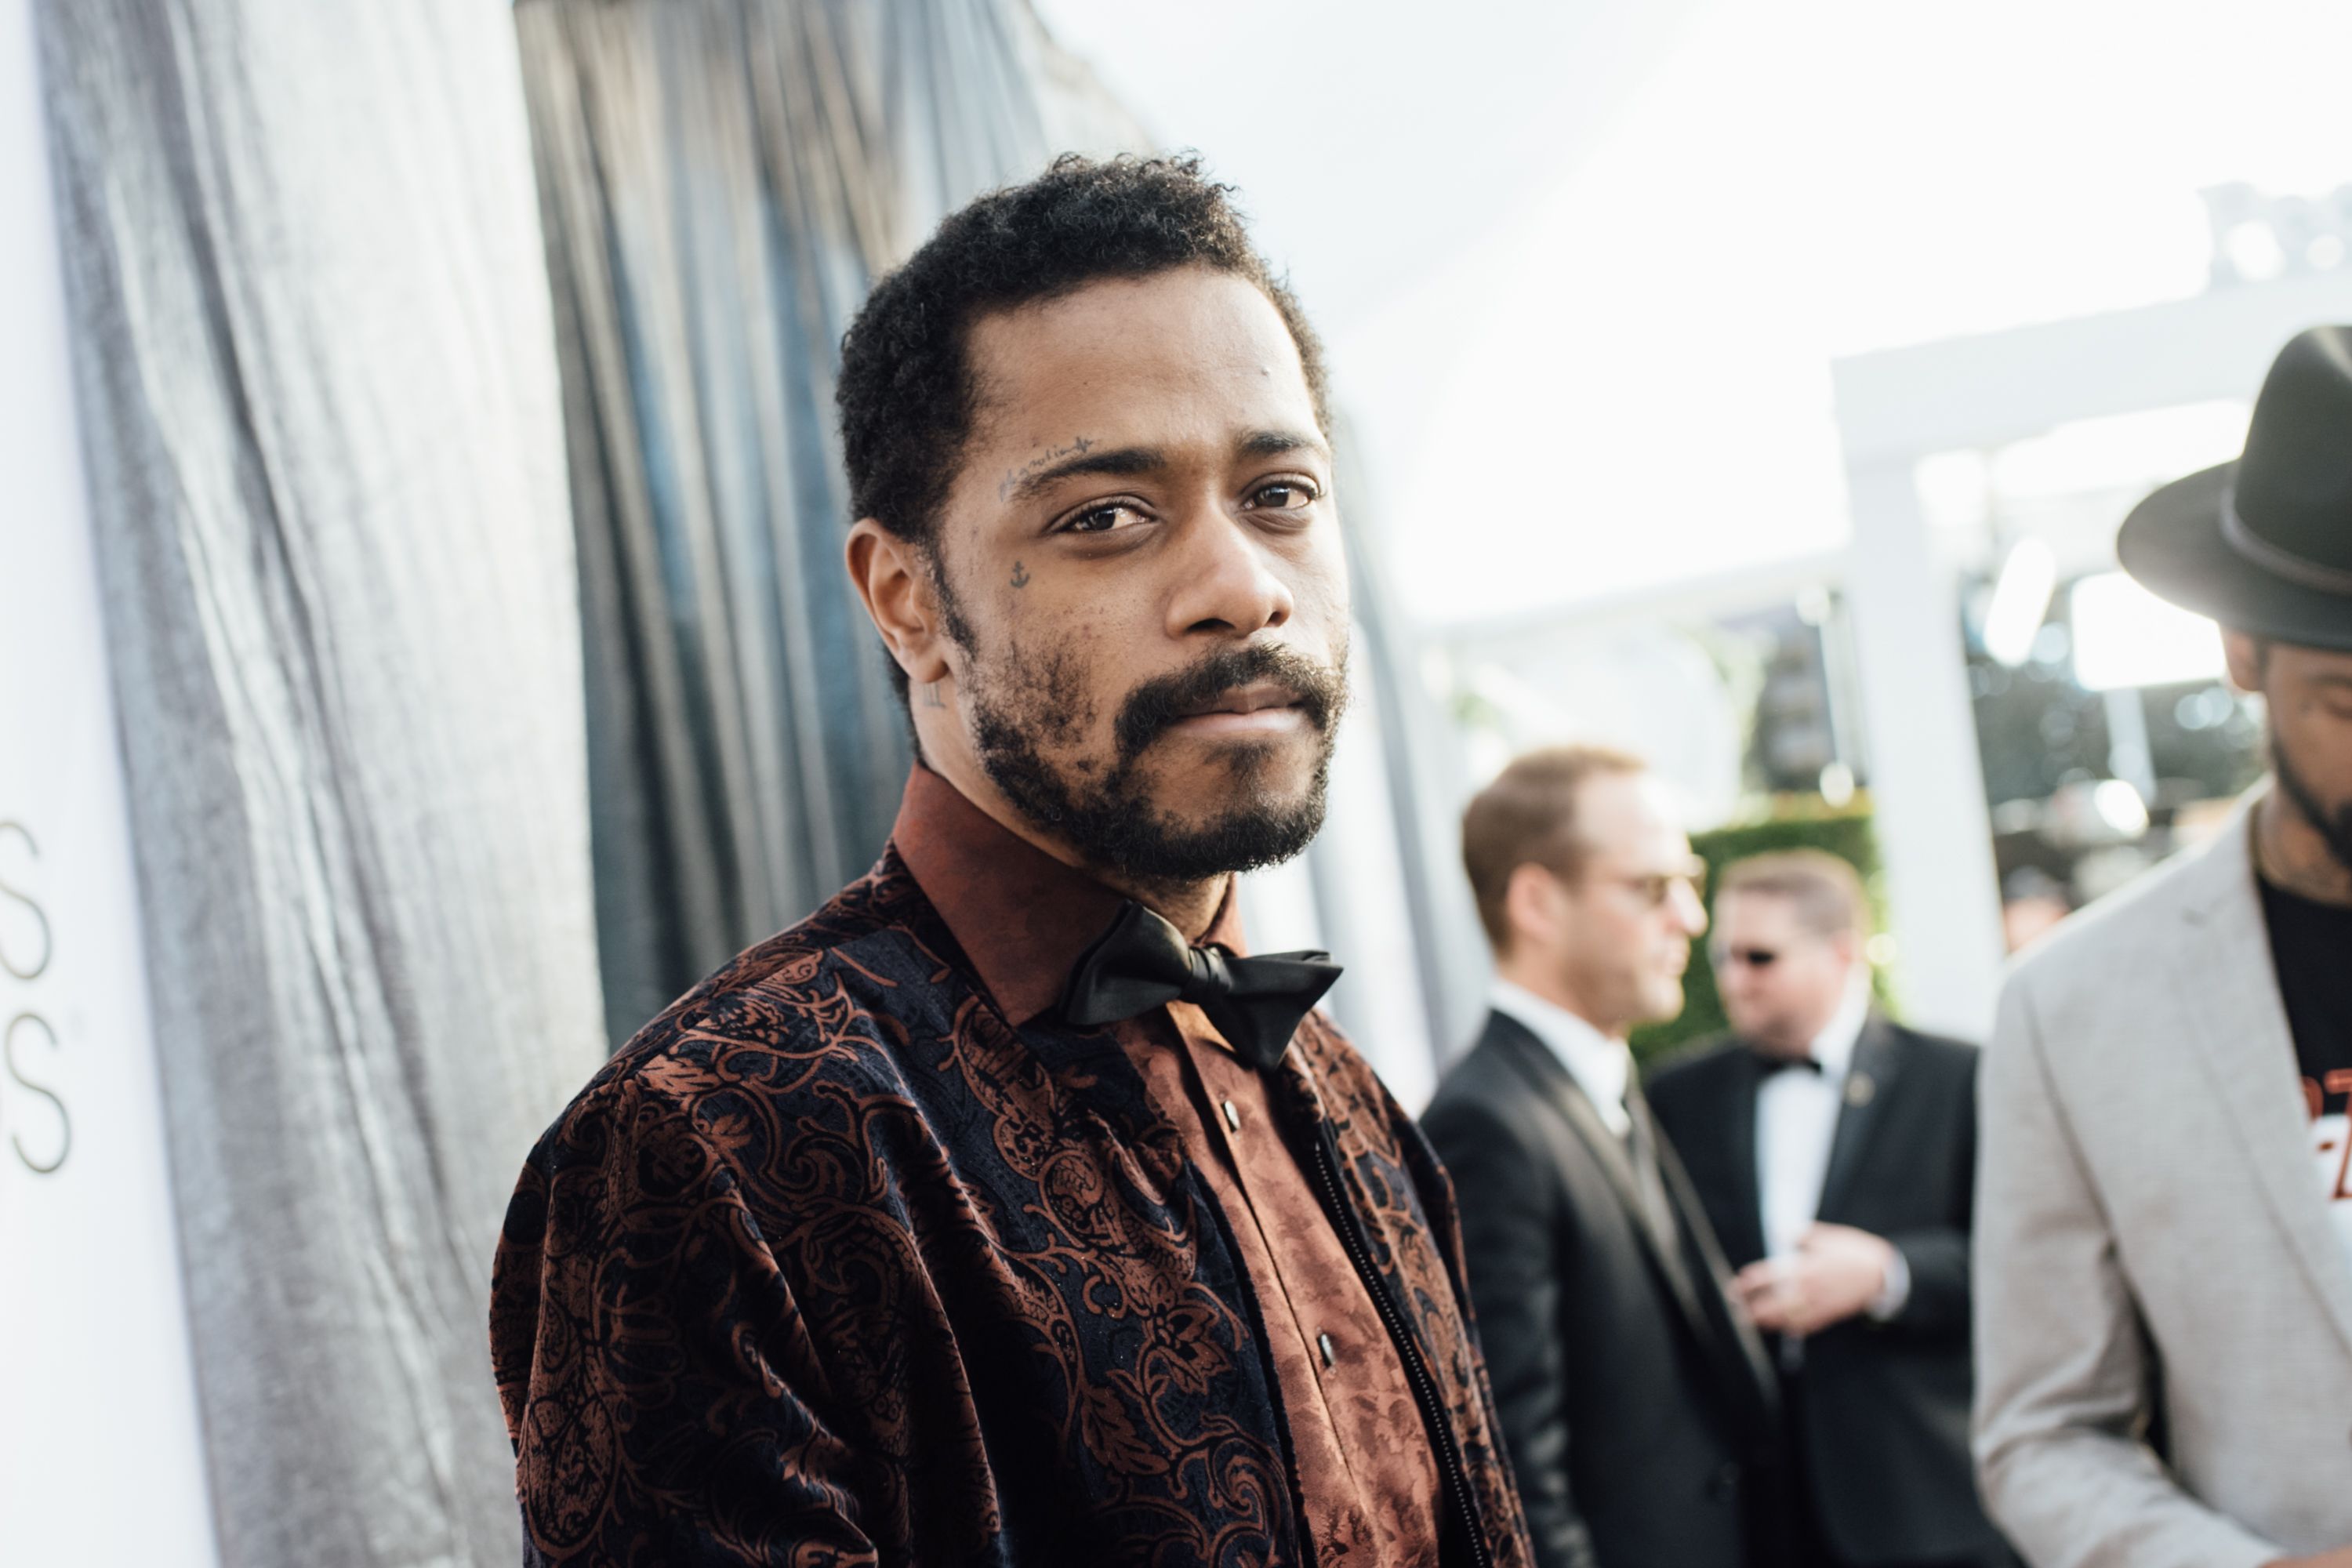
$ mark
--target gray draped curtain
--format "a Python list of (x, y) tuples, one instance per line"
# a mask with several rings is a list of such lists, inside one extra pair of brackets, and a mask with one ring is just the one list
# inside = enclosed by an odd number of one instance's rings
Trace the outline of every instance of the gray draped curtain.
[[(39, 0), (37, 10), (90, 497), (119, 710), (201, 1413), (224, 1564), (352, 1568), (511, 1563), (520, 1555), (509, 1458), (487, 1363), (487, 1269), (511, 1181), (536, 1132), (601, 1060), (573, 562), (550, 315), (511, 19), (484, 0), (325, 5), (315, 0)], [(137, 1392), (96, 1387), (92, 1398), (121, 1398), (121, 1502), (137, 1509), (142, 1456)], [(113, 1521), (88, 1521), (99, 1550)]]
[[(1035, 172), (1056, 152), (1140, 149), (1144, 136), (1044, 34), (1024, 0), (525, 0), (511, 12), (493, 0), (36, 0), (96, 542), (104, 588), (202, 1415), (224, 1563), (366, 1568), (514, 1562), (520, 1548), (484, 1340), (488, 1259), (522, 1152), (614, 1042), (730, 952), (798, 918), (866, 866), (886, 837), (907, 763), (904, 720), (838, 561), (845, 513), (831, 403), (838, 338), (870, 281), (971, 195)], [(1423, 977), (1356, 1023), (1413, 1051), (1442, 996), (1429, 861), (1443, 858), (1414, 759), (1435, 743), (1373, 574), (1364, 596), (1381, 739), (1352, 843), (1378, 847)], [(1341, 946), (1366, 903), (1360, 858), (1319, 845), (1311, 874)]]
[(908, 761), (906, 724), (878, 645), (840, 565), (847, 518), (832, 398), (839, 339), (870, 284), (953, 208), (985, 189), (1027, 177), (1064, 149), (1107, 153), (1142, 146), (1142, 136), (1047, 38), (1024, 0), (522, 0), (516, 9), (534, 135), (566, 401), (584, 633), (600, 944), (609, 1026), (614, 1044), (726, 956), (800, 918), (869, 866), (887, 837)]

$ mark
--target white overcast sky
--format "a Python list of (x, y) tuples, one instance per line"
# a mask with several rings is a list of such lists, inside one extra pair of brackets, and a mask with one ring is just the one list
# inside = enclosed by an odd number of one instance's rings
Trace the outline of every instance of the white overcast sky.
[(2209, 249), (2200, 187), (2242, 180), (2276, 194), (2324, 195), (2352, 181), (2352, 113), (2341, 82), (2352, 48), (2352, 0), (1462, 0), (1444, 7), (1370, 0), (1034, 0), (1046, 23), (1169, 147), (1194, 147), (1232, 184), (1330, 344), (1338, 398), (1353, 419), (1407, 609), (1433, 623), (1538, 608), (1834, 547), (1846, 537), (1827, 367), (1833, 355), (2180, 298), (2202, 289)]

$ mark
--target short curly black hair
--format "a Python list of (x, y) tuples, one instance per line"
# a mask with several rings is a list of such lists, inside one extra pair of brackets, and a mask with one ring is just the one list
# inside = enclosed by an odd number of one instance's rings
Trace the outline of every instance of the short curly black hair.
[(1276, 307), (1296, 343), (1319, 424), (1328, 437), (1329, 426), (1321, 347), (1288, 288), (1273, 275), (1228, 198), (1231, 188), (1205, 178), (1197, 156), (1097, 160), (1065, 153), (1036, 179), (980, 197), (945, 220), (932, 237), (876, 287), (845, 334), (836, 394), (853, 518), (873, 517), (894, 534), (929, 550), (979, 403), (965, 349), (972, 322), (986, 312), (1052, 299), (1101, 279), (1141, 277), (1192, 265), (1234, 273), (1261, 289)]

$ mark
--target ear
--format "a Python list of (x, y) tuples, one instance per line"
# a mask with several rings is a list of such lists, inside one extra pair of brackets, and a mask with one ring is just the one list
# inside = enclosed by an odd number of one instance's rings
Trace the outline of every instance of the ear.
[(2252, 694), (2263, 692), (2269, 648), (2266, 640), (2238, 630), (2224, 627), (2221, 634), (2230, 683), (2242, 692)]
[(1516, 942), (1531, 938), (1535, 943), (1547, 947), (1554, 945), (1564, 921), (1563, 890), (1559, 878), (1547, 868), (1534, 862), (1523, 862), (1513, 868), (1507, 882), (1504, 903), (1506, 919)]
[(845, 562), (851, 580), (890, 654), (913, 685), (920, 687), (935, 683), (950, 674), (947, 636), (929, 560), (919, 547), (893, 533), (871, 517), (859, 520), (850, 531), (845, 548)]

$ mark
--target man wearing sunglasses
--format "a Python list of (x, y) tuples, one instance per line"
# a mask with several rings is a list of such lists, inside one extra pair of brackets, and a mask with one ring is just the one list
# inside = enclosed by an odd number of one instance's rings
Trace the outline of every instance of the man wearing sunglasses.
[(1782, 1382), (1794, 1562), (1819, 1568), (2008, 1564), (2013, 1561), (1977, 1500), (1969, 1449), (1971, 1190), (1976, 1151), (1974, 1047), (1903, 1028), (1871, 1010), (1868, 904), (1853, 867), (1821, 850), (1794, 850), (1737, 861), (1721, 875), (1710, 954), (1732, 1037), (1665, 1067), (1648, 1086), (1659, 1121), (1683, 1157), (1732, 1265), (1737, 1299), (1773, 1342)]
[(1695, 860), (1668, 792), (1637, 758), (1594, 747), (1539, 751), (1517, 760), (1469, 805), (1464, 822), (1464, 860), (1496, 961), (1492, 1010), (1478, 1043), (1447, 1076), (1423, 1122), (1457, 1190), (1469, 1283), (1504, 1432), (1541, 1568), (1739, 1568), (1778, 1563), (1772, 1375), (1755, 1331), (1731, 1310), (1728, 1275), (1696, 1196), (1653, 1123), (1633, 1073), (1627, 1030), (1679, 1013), (1691, 940), (1706, 927)]

